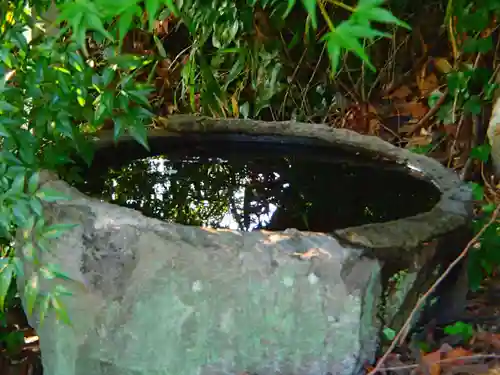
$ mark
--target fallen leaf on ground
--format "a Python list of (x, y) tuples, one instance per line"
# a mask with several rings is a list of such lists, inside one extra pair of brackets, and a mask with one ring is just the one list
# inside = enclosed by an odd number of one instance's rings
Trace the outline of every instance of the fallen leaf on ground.
[(417, 84), (421, 94), (423, 97), (427, 97), (428, 95), (439, 87), (439, 82), (437, 77), (433, 72), (422, 79), (417, 79)]
[(466, 360), (466, 357), (468, 357), (474, 354), (473, 352), (462, 347), (458, 347), (448, 351), (445, 355), (445, 358), (449, 361), (446, 361), (446, 365), (461, 365), (465, 364)]
[[(441, 351), (435, 351), (430, 353), (429, 353), (422, 356), (422, 359), (423, 365), (427, 366), (429, 371), (428, 370), (429, 375), (439, 375), (441, 371), (441, 367), (440, 363), (442, 354)], [(425, 374), (426, 372), (421, 369), (420, 373)]]
[(478, 332), (474, 337), (475, 341), (481, 341), (486, 343), (494, 347), (495, 349), (500, 350), (500, 334), (493, 333), (489, 332)]

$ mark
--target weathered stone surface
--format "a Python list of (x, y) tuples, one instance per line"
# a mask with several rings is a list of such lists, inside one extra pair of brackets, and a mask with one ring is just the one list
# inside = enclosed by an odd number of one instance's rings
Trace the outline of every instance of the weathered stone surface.
[[(333, 238), (324, 234), (302, 233), (291, 230), (283, 233), (214, 231), (165, 223), (144, 217), (134, 211), (89, 199), (59, 181), (49, 183), (53, 187), (73, 194), (74, 200), (51, 205), (48, 209), (52, 220), (82, 224), (54, 244), (54, 253), (72, 277), (86, 285), (86, 289), (75, 289), (75, 295), (66, 301), (74, 327), (66, 327), (50, 318), (40, 328), (35, 320), (40, 337), (45, 371), (51, 375), (196, 374), (238, 373), (253, 369), (260, 375), (274, 374), (278, 371), (293, 374), (353, 373), (360, 361), (371, 359), (377, 342), (375, 308), (380, 299), (380, 261), (366, 257), (361, 249), (343, 247)], [(301, 259), (293, 253), (310, 251), (310, 259)]]
[[(75, 295), (65, 300), (74, 327), (64, 326), (50, 315), (41, 327), (35, 315), (30, 319), (40, 335), (45, 372), (50, 375), (236, 374), (247, 371), (263, 375), (280, 373), (294, 375), (355, 374), (364, 360), (372, 360), (378, 342), (377, 335), (383, 323), (397, 330), (418, 297), (436, 278), (435, 265), (442, 260), (443, 251), (459, 252), (461, 239), (451, 243), (450, 231), (460, 231), (468, 221), (470, 193), (453, 174), (429, 159), (395, 148), (380, 140), (309, 124), (285, 123), (268, 125), (258, 122), (232, 122), (182, 119), (157, 136), (171, 136), (175, 133), (203, 131), (246, 131), (253, 134), (273, 134), (306, 135), (330, 142), (373, 151), (381, 156), (412, 167), (414, 172), (431, 180), (442, 191), (442, 198), (431, 212), (391, 222), (344, 229), (330, 235), (289, 230), (282, 233), (215, 231), (166, 223), (143, 216), (137, 212), (91, 199), (48, 175), (44, 177), (43, 183), (71, 195), (73, 200), (46, 205), (47, 221), (76, 223), (81, 224), (55, 243), (52, 254), (44, 254), (46, 261), (58, 263), (77, 282), (72, 285)], [(402, 276), (394, 294), (383, 288), (396, 272)], [(388, 293), (386, 310), (379, 310), (384, 293)], [(26, 278), (33, 271), (26, 266)], [(46, 282), (43, 289), (52, 287)]]

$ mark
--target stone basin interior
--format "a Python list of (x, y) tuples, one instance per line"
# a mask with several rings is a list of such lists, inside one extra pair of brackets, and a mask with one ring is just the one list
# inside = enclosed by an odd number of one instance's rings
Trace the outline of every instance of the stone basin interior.
[(327, 233), (342, 228), (389, 221), (411, 216), (430, 210), (440, 198), (440, 192), (431, 182), (411, 174), (406, 166), (385, 160), (373, 155), (307, 138), (276, 136), (253, 136), (233, 134), (192, 134), (149, 139), (150, 152), (134, 141), (121, 141), (115, 146), (101, 148), (96, 153), (92, 165), (81, 170), (81, 182), (72, 182), (81, 192), (108, 202), (138, 210), (147, 216), (181, 224), (249, 231), (261, 229), (276, 231), (294, 228), (301, 230)]

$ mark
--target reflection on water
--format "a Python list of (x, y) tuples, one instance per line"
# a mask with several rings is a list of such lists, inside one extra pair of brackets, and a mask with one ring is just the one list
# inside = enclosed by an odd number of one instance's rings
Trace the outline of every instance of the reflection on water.
[[(185, 148), (173, 147), (170, 152), (154, 156), (134, 158), (133, 153), (126, 152), (121, 155), (120, 162), (106, 163), (107, 158), (118, 155), (116, 150), (107, 151), (95, 157), (100, 164), (91, 168), (85, 175), (86, 183), (76, 186), (87, 194), (124, 206), (138, 210), (148, 216), (182, 224), (249, 231), (254, 229), (283, 230), (287, 228), (325, 232), (346, 227), (398, 219), (430, 210), (439, 197), (437, 190), (430, 184), (410, 176), (398, 169), (385, 168), (334, 157), (327, 153), (293, 152), (289, 148), (270, 151), (258, 145), (251, 147), (237, 147), (229, 151), (220, 152), (212, 145), (209, 152), (195, 147)], [(124, 155), (128, 155), (128, 161), (123, 160)]]

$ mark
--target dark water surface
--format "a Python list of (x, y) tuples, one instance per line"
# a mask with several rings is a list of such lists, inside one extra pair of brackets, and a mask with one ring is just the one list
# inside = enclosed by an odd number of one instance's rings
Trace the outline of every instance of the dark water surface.
[(248, 231), (256, 229), (281, 230), (292, 228), (322, 232), (359, 225), (394, 220), (430, 210), (439, 198), (439, 192), (432, 184), (409, 175), (407, 169), (402, 166), (374, 160), (370, 155), (356, 155), (352, 151), (335, 148), (308, 139), (275, 137), (251, 137), (240, 135), (203, 135), (188, 137), (171, 137), (150, 141), (151, 154), (134, 142), (121, 142), (118, 146), (100, 150), (96, 153), (92, 167), (84, 171), (84, 183), (75, 184), (82, 192), (109, 202), (135, 209), (148, 216), (181, 224), (236, 229)]

